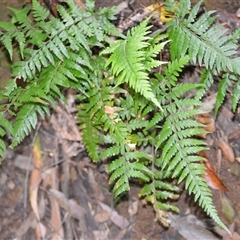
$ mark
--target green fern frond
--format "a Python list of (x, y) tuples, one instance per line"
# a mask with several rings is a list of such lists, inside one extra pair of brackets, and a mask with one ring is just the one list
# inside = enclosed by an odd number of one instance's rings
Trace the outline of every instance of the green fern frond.
[(232, 103), (233, 111), (236, 112), (237, 106), (239, 102), (240, 98), (240, 82), (238, 79), (236, 85), (235, 83), (234, 89), (232, 95)]
[(200, 99), (203, 97), (207, 89), (209, 89), (211, 85), (212, 85), (214, 81), (212, 73), (210, 70), (204, 69), (201, 74), (200, 79), (200, 83), (202, 84), (202, 88), (199, 89), (196, 94), (197, 94), (197, 98)]
[(168, 79), (167, 86), (176, 85), (175, 81), (176, 82), (178, 80), (179, 74), (182, 70), (183, 68), (189, 60), (189, 58), (187, 55), (179, 59), (175, 59), (174, 61), (170, 62), (169, 62), (167, 66), (164, 66), (164, 72), (167, 79)]
[[(198, 0), (198, 4), (197, 2), (192, 8), (191, 11), (187, 12), (189, 13), (188, 18), (188, 20), (187, 21), (191, 23), (195, 21), (196, 18), (199, 11), (200, 7), (203, 2), (203, 0), (199, 1)], [(184, 7), (183, 4), (182, 7)]]
[[(107, 54), (111, 53), (111, 55), (107, 61), (106, 66), (111, 64), (113, 73), (117, 77), (119, 85), (125, 82), (129, 84), (134, 90), (153, 102), (157, 106), (160, 108), (160, 105), (153, 93), (149, 79), (148, 74), (146, 70), (145, 64), (147, 64), (147, 71), (154, 67), (158, 66), (164, 63), (158, 61), (153, 58), (163, 47), (167, 42), (165, 42), (151, 49), (150, 55), (148, 55), (148, 52), (151, 38), (147, 36), (150, 28), (147, 24), (149, 19), (147, 19), (138, 26), (132, 29), (128, 34), (126, 39), (122, 40), (118, 40), (111, 46), (102, 52), (102, 54)], [(150, 57), (146, 59), (146, 55)]]
[(191, 2), (188, 0), (180, 0), (179, 5), (176, 6), (175, 10), (177, 13), (177, 14), (180, 18), (184, 18), (189, 12), (189, 11), (191, 8)]
[[(125, 191), (128, 191), (130, 187), (129, 186), (129, 179), (134, 178), (140, 179), (146, 182), (147, 182), (151, 179), (152, 173), (149, 169), (142, 164), (139, 163), (135, 161), (136, 162), (131, 162), (123, 157), (122, 157), (110, 163), (108, 170), (111, 174), (109, 181), (111, 183), (115, 182), (113, 190), (115, 194), (115, 198), (116, 197)], [(137, 158), (135, 157), (133, 152), (133, 158)]]
[(48, 9), (43, 7), (44, 6), (39, 6), (38, 2), (36, 1), (38, 0), (33, 0), (32, 3), (32, 10), (33, 16), (36, 22), (39, 23), (37, 22), (42, 22), (46, 20), (49, 16), (49, 11)]
[[(48, 16), (49, 12), (44, 9), (37, 1), (33, 1), (33, 21), (28, 18), (29, 9), (21, 10), (10, 9), (14, 12), (16, 24), (20, 24), (20, 26), (11, 26), (11, 32), (9, 29), (5, 30), (7, 26), (3, 22), (2, 27), (5, 31), (0, 35), (0, 39), (6, 45), (11, 57), (13, 40), (17, 40), (19, 42), (20, 50), (22, 57), (27, 57), (27, 61), (23, 62), (18, 72), (14, 72), (17, 78), (22, 78), (25, 80), (31, 80), (37, 72), (41, 72), (43, 67), (47, 67), (49, 61), (53, 66), (57, 60), (63, 61), (70, 58), (71, 51), (79, 54), (79, 51), (85, 50), (88, 54), (86, 55), (92, 54), (89, 46), (102, 46), (101, 41), (106, 41), (108, 37), (106, 33), (112, 25), (105, 17), (105, 28), (103, 29), (97, 15), (95, 18), (88, 13), (79, 9), (69, 1), (70, 8), (66, 9), (59, 7), (59, 12), (63, 17), (64, 21), (54, 18), (49, 18)], [(24, 49), (24, 46), (29, 46), (29, 44), (37, 47), (35, 50), (30, 48)], [(101, 19), (107, 11), (102, 11)], [(117, 36), (117, 31), (114, 32)], [(88, 32), (92, 31), (90, 35)]]
[(237, 44), (240, 38), (240, 28), (238, 28), (234, 31), (233, 32), (230, 36), (231, 37), (231, 41), (235, 44)]
[(89, 119), (88, 120), (88, 121), (85, 120), (84, 124), (81, 125), (80, 128), (82, 131), (83, 137), (83, 142), (85, 143), (87, 151), (88, 151), (89, 155), (93, 161), (98, 161), (99, 159), (99, 151), (100, 153), (99, 146), (100, 142), (101, 144), (101, 139), (99, 135), (99, 133), (94, 125), (94, 122)]
[[(12, 126), (10, 122), (5, 118), (4, 113), (5, 112), (0, 112), (0, 152), (0, 156), (3, 156), (6, 150), (6, 144), (1, 138), (3, 138), (7, 133), (12, 134), (13, 132)], [(1, 164), (1, 160), (0, 158), (0, 162)]]
[(218, 91), (216, 100), (215, 115), (216, 117), (216, 115), (218, 111), (218, 110), (222, 104), (227, 92), (227, 90), (232, 84), (230, 78), (229, 80), (230, 74), (224, 74), (220, 83), (218, 86)]
[(28, 104), (23, 105), (16, 118), (16, 120), (13, 126), (13, 134), (14, 138), (11, 145), (12, 148), (19, 144), (28, 134), (29, 136), (30, 131), (36, 127), (37, 123), (37, 114), (39, 114), (44, 120), (45, 114), (49, 114), (49, 110), (46, 106), (42, 105), (32, 104), (28, 103)]
[(157, 170), (154, 174), (154, 180), (150, 183), (145, 185), (141, 190), (139, 194), (139, 195), (143, 197), (148, 201), (152, 203), (155, 209), (156, 210), (160, 209), (165, 211), (170, 210), (179, 212), (178, 208), (168, 203), (166, 203), (166, 200), (171, 199), (177, 199), (179, 196), (178, 192), (179, 194), (180, 189), (176, 186), (174, 184), (168, 183), (167, 184), (166, 180), (161, 173), (161, 176)]
[[(212, 195), (205, 181), (200, 175), (204, 173), (204, 170), (202, 164), (188, 164), (185, 166), (179, 181), (186, 177), (186, 181), (185, 186), (189, 193), (189, 194), (193, 193), (195, 202), (199, 201), (198, 202), (199, 204), (210, 217), (218, 224), (224, 229), (229, 232), (227, 228), (222, 222), (218, 216), (216, 209), (213, 204), (212, 198), (211, 197)], [(196, 156), (193, 161), (198, 161), (197, 160)], [(201, 159), (198, 160), (199, 161), (201, 161)]]
[[(184, 19), (181, 13), (176, 9), (175, 11), (178, 17), (172, 21), (169, 22), (169, 26), (168, 30), (169, 36), (172, 41), (170, 43), (171, 56), (174, 58), (179, 58), (187, 53), (190, 57), (190, 61), (196, 64), (196, 62), (201, 65), (204, 63), (207, 69), (213, 70), (219, 72), (228, 70), (240, 73), (239, 69), (237, 69), (237, 66), (240, 62), (239, 58), (232, 59), (232, 55), (236, 54), (237, 45), (233, 43), (230, 36), (225, 36), (226, 30), (221, 25), (217, 25), (213, 26), (212, 25), (216, 17), (211, 17), (213, 11), (206, 12), (198, 19), (193, 19), (196, 15), (196, 11), (199, 6), (198, 4), (197, 7), (192, 10), (190, 11), (189, 19)], [(219, 42), (219, 36), (221, 36), (221, 40)], [(191, 11), (193, 11), (192, 15)]]

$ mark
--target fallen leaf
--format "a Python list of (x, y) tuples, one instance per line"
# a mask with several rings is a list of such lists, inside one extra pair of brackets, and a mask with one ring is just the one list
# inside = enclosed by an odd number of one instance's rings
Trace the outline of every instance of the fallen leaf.
[(233, 144), (239, 140), (240, 136), (240, 129), (238, 129), (232, 132), (232, 133), (228, 135), (228, 143)]
[(61, 102), (59, 102), (57, 107), (55, 109), (54, 107), (54, 112), (51, 116), (50, 121), (59, 138), (59, 139), (63, 140), (62, 139), (75, 142), (80, 142), (82, 138), (77, 125), (76, 123), (76, 119), (74, 119), (72, 115), (68, 109), (68, 106)]
[(14, 159), (13, 165), (19, 168), (24, 170), (31, 171), (33, 168), (34, 167), (30, 157), (22, 155), (17, 154), (15, 158)]
[[(58, 203), (55, 198), (50, 198), (51, 210), (51, 224), (52, 230), (54, 233), (51, 239), (54, 240), (59, 240), (64, 238), (64, 232), (62, 224), (61, 217), (60, 208)], [(53, 167), (52, 169), (51, 167), (51, 188), (57, 190), (58, 190), (58, 185), (57, 171), (57, 167)]]
[(103, 201), (105, 198), (102, 192), (101, 188), (99, 184), (96, 180), (92, 169), (90, 168), (88, 168), (88, 175), (89, 183), (92, 188), (94, 191), (95, 198), (101, 201)]
[(95, 230), (93, 231), (94, 239), (100, 239), (98, 240), (106, 239), (110, 239), (108, 237), (109, 233), (109, 229), (105, 230), (99, 231), (101, 230)]
[(27, 233), (27, 230), (28, 232), (29, 228), (31, 228), (35, 229), (37, 224), (36, 218), (34, 212), (33, 214), (33, 210), (26, 219), (21, 223), (21, 225), (18, 230), (17, 230), (15, 235), (16, 239), (22, 239), (22, 236)]
[(205, 138), (206, 138), (207, 133), (211, 133), (215, 131), (215, 123), (214, 119), (209, 115), (211, 114), (206, 113), (204, 114), (197, 115), (196, 118), (195, 116), (196, 121), (205, 125), (204, 130), (208, 132), (201, 134), (200, 133), (200, 137)]
[(206, 159), (206, 160), (207, 161), (203, 162), (204, 167), (205, 165), (206, 171), (205, 169), (206, 174), (202, 176), (206, 181), (207, 185), (212, 188), (217, 190), (221, 190), (228, 191), (228, 190), (223, 184), (216, 174), (214, 168), (208, 159), (205, 153), (205, 152), (202, 151), (198, 154), (202, 157)]
[(117, 226), (122, 229), (126, 228), (130, 225), (129, 221), (122, 216), (120, 215), (113, 209), (107, 205), (101, 202), (99, 202), (99, 206), (100, 205), (102, 209), (107, 211), (110, 217), (110, 220)]
[(104, 210), (101, 211), (95, 214), (94, 219), (95, 221), (99, 223), (103, 223), (109, 220), (109, 216), (108, 211)]
[(228, 198), (227, 198), (224, 193), (221, 199), (222, 205), (222, 212), (225, 218), (228, 222), (230, 224), (232, 224), (234, 221), (236, 216), (236, 212)]
[(232, 148), (229, 144), (224, 141), (220, 139), (217, 140), (217, 145), (218, 145), (222, 152), (224, 157), (230, 162), (233, 163), (235, 158), (234, 153)]
[(230, 173), (238, 177), (240, 176), (240, 165), (238, 161), (235, 161), (232, 165), (231, 163), (230, 169)]
[(37, 240), (45, 239), (46, 233), (47, 231), (45, 226), (40, 222), (39, 223), (38, 221), (37, 226), (35, 231), (36, 237)]
[(217, 93), (210, 92), (209, 96), (205, 97), (202, 102), (202, 104), (199, 108), (199, 109), (204, 111), (206, 112), (210, 112), (215, 108), (216, 102)]
[(165, 8), (163, 3), (159, 2), (148, 6), (144, 8), (144, 12), (149, 12), (154, 13), (159, 15), (159, 19), (160, 19), (162, 23), (165, 23), (173, 19), (174, 17), (174, 13), (172, 12), (167, 11)]
[(57, 190), (53, 189), (49, 189), (49, 191), (50, 197), (51, 197), (55, 198), (61, 208), (65, 209), (71, 216), (72, 217), (81, 221), (83, 221), (85, 213), (86, 212), (84, 208), (77, 204), (74, 200), (68, 199), (67, 199), (63, 193)]
[(107, 106), (108, 105), (104, 106), (105, 113), (111, 115), (115, 113), (117, 111), (113, 108), (115, 107)]
[(40, 138), (38, 134), (34, 143), (33, 150), (33, 160), (35, 168), (40, 169), (42, 168), (43, 164), (42, 156), (41, 151), (41, 149)]
[(129, 205), (128, 210), (129, 216), (131, 217), (137, 214), (138, 210), (139, 201), (137, 200), (134, 201)]
[(40, 218), (38, 208), (38, 203), (37, 199), (38, 191), (39, 186), (42, 180), (41, 174), (39, 170), (34, 168), (31, 174), (30, 181), (30, 191), (29, 189), (30, 195), (30, 203), (34, 213), (38, 221), (40, 221)]
[(236, 157), (236, 159), (240, 164), (240, 157)]
[(177, 231), (187, 240), (216, 240), (215, 236), (211, 232), (206, 229), (204, 222), (201, 221), (197, 219), (194, 215), (180, 216), (175, 214), (169, 213), (169, 218), (171, 221), (171, 227), (172, 227)]
[(157, 220), (159, 220), (164, 227), (169, 227), (171, 221), (170, 220), (168, 216), (167, 212), (161, 209), (155, 209), (155, 213), (156, 213), (155, 215)]
[(240, 240), (240, 238), (237, 238), (239, 235), (234, 231), (235, 227), (235, 222), (234, 222), (229, 226), (228, 227), (229, 230), (232, 235), (232, 236), (225, 230), (219, 227), (218, 226), (214, 227), (214, 231), (223, 238), (220, 239), (225, 240)]

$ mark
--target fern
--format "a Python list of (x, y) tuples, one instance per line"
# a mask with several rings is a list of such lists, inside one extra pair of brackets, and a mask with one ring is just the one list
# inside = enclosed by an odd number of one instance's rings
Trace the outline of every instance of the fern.
[[(194, 120), (195, 115), (203, 113), (201, 99), (214, 81), (214, 76), (221, 74), (222, 78), (219, 85), (215, 115), (221, 106), (229, 90), (232, 90), (232, 105), (235, 112), (239, 99), (239, 59), (236, 55), (237, 44), (240, 34), (239, 29), (229, 36), (222, 26), (213, 24), (215, 20), (214, 11), (206, 12), (201, 17), (197, 16), (201, 1), (192, 8), (189, 0), (182, 0), (178, 3), (172, 0), (166, 1), (166, 9), (174, 13), (174, 18), (166, 24), (167, 34), (155, 34), (149, 37), (150, 31), (149, 18), (127, 32), (127, 36), (123, 36), (111, 22), (115, 18), (113, 9), (99, 9), (98, 13), (94, 9), (94, 1), (90, 0), (86, 1), (86, 10), (83, 11), (76, 7), (74, 1), (67, 1), (67, 8), (59, 6), (58, 11), (60, 18), (52, 17), (47, 10), (34, 0), (31, 8), (26, 8), (19, 10), (11, 8), (13, 15), (12, 22), (0, 22), (0, 40), (7, 50), (11, 60), (16, 41), (21, 60), (13, 64), (12, 78), (5, 89), (0, 92), (1, 109), (0, 116), (0, 156), (2, 157), (6, 148), (4, 137), (8, 136), (11, 140), (11, 147), (18, 145), (36, 126), (39, 117), (43, 119), (50, 112), (50, 108), (57, 105), (57, 100), (66, 101), (62, 90), (70, 87), (76, 89), (78, 93), (76, 97), (79, 103), (77, 115), (80, 128), (89, 156), (96, 162), (106, 158), (110, 161), (108, 169), (110, 176), (109, 181), (113, 186), (114, 196), (119, 196), (130, 189), (132, 179), (137, 179), (143, 187), (139, 194), (152, 204), (161, 221), (160, 211), (179, 211), (169, 200), (178, 198), (180, 190), (175, 182), (185, 181), (185, 187), (205, 211), (221, 226), (227, 230), (219, 218), (211, 198), (211, 193), (202, 177), (205, 171), (198, 153), (208, 146), (195, 136), (202, 133), (203, 125)], [(202, 70), (200, 83), (179, 83), (179, 76), (188, 62), (201, 66)], [(158, 55), (168, 43), (170, 47), (170, 62), (157, 61)], [(17, 85), (17, 79), (23, 80), (27, 85), (23, 88)], [(154, 74), (156, 68), (164, 64), (163, 71)], [(8, 122), (6, 115), (14, 117), (13, 124)], [(118, 39), (113, 43), (110, 36), (114, 36)]]
[[(172, 10), (176, 15), (175, 19), (168, 23), (168, 33), (171, 40), (170, 45), (171, 56), (174, 58), (179, 58), (183, 55), (188, 54), (192, 63), (194, 64), (198, 63), (201, 67), (202, 63), (208, 71), (208, 79), (213, 79), (212, 74), (216, 75), (220, 73), (224, 73), (228, 74), (230, 72), (230, 81), (228, 75), (224, 74), (217, 97), (217, 103), (215, 111), (216, 114), (226, 95), (226, 85), (231, 85), (231, 80), (234, 80), (238, 86), (237, 78), (240, 74), (239, 66), (240, 62), (240, 57), (235, 57), (237, 54), (237, 40), (240, 36), (239, 30), (237, 30), (231, 35), (226, 35), (227, 29), (220, 25), (214, 24), (213, 23), (216, 17), (211, 15), (215, 12), (214, 11), (210, 11), (203, 14), (201, 17), (197, 18), (197, 13), (202, 2), (201, 0), (191, 9), (185, 7), (185, 5), (189, 6), (190, 1), (186, 0), (187, 1), (180, 1), (179, 8), (173, 8)], [(235, 111), (237, 103), (236, 100), (239, 98), (235, 87), (233, 98), (232, 106)], [(166, 1), (167, 6), (170, 6), (170, 1)], [(186, 10), (182, 12), (181, 7)]]
[[(107, 32), (117, 36), (120, 35), (116, 29), (114, 29), (108, 19), (113, 19), (113, 11), (104, 9), (98, 14), (92, 12), (91, 6), (88, 11), (82, 11), (76, 7), (72, 1), (68, 1), (68, 8), (59, 7), (59, 13), (63, 20), (58, 19), (50, 16), (49, 12), (35, 0), (32, 5), (32, 17), (28, 17), (30, 10), (28, 7), (21, 10), (10, 8), (14, 15), (11, 23), (1, 22), (0, 25), (1, 30), (0, 35), (0, 39), (8, 50), (11, 60), (14, 41), (17, 41), (19, 45), (19, 51), (23, 60), (13, 64), (13, 78), (9, 83), (2, 95), (2, 99), (8, 98), (11, 102), (6, 107), (13, 110), (12, 114), (18, 113), (13, 128), (14, 139), (11, 146), (13, 147), (20, 143), (30, 132), (32, 128), (36, 127), (38, 115), (44, 119), (45, 113), (49, 113), (49, 106), (54, 105), (57, 97), (65, 101), (64, 96), (61, 91), (62, 88), (71, 87), (75, 88), (80, 91), (84, 92), (83, 88), (80, 81), (88, 81), (88, 75), (92, 68), (90, 61), (92, 55), (91, 51), (91, 47), (96, 46), (102, 46), (102, 42), (109, 41)], [(28, 83), (26, 89), (22, 89), (15, 84), (18, 78)], [(105, 18), (104, 25), (101, 25), (100, 20), (104, 16), (109, 16)]]
[[(154, 59), (153, 56), (160, 52), (164, 46), (166, 42), (163, 44), (155, 45), (155, 49), (152, 48), (150, 52), (149, 46), (150, 42), (148, 42), (151, 38), (146, 35), (150, 33), (149, 29), (151, 28), (147, 24), (149, 19), (145, 19), (137, 28), (134, 28), (128, 32), (127, 39), (125, 40), (119, 40), (102, 52), (102, 54), (113, 53), (107, 61), (106, 66), (112, 63), (112, 68), (113, 74), (117, 76), (118, 80), (117, 85), (121, 84), (125, 82), (129, 84), (135, 91), (141, 93), (145, 97), (153, 102), (160, 108), (162, 108), (154, 95), (153, 95), (149, 81), (148, 71), (152, 68), (158, 66), (163, 63)], [(116, 63), (121, 61), (121, 65)]]

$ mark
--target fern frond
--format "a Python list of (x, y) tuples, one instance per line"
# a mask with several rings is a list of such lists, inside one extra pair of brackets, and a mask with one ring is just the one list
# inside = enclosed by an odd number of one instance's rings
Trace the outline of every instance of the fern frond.
[[(108, 170), (111, 174), (109, 181), (111, 183), (117, 180), (114, 185), (113, 191), (114, 191), (116, 197), (125, 191), (128, 191), (130, 187), (129, 186), (129, 179), (134, 178), (140, 179), (146, 182), (147, 182), (151, 179), (152, 173), (149, 169), (142, 164), (139, 163), (135, 161), (131, 162), (123, 157), (122, 157), (110, 163)], [(135, 156), (135, 153), (133, 153), (132, 158), (136, 158), (138, 154)]]
[(235, 83), (234, 89), (232, 95), (232, 107), (234, 112), (236, 112), (237, 106), (239, 102), (240, 98), (240, 83), (238, 79), (236, 85)]
[[(3, 138), (6, 134), (8, 132), (10, 134), (14, 133), (13, 132), (12, 126), (10, 122), (6, 119), (3, 112), (0, 112), (0, 152), (0, 156), (3, 156), (6, 150), (6, 144), (1, 138)], [(1, 160), (0, 158), (0, 162), (1, 164)]]
[(178, 192), (181, 190), (178, 187), (173, 184), (169, 183), (167, 183), (165, 177), (164, 179), (163, 174), (160, 174), (160, 171), (155, 171), (154, 174), (154, 180), (150, 183), (145, 185), (141, 190), (139, 194), (141, 196), (145, 198), (145, 199), (153, 204), (155, 211), (160, 209), (162, 210), (166, 210), (179, 211), (178, 208), (168, 203), (165, 203), (167, 199), (177, 199), (179, 196)]
[(37, 114), (40, 114), (41, 117), (44, 118), (46, 114), (49, 114), (49, 110), (46, 106), (42, 105), (34, 104), (35, 105), (28, 103), (23, 106), (22, 107), (18, 114), (16, 118), (16, 120), (13, 126), (13, 134), (14, 138), (11, 145), (12, 148), (19, 144), (30, 132), (30, 131), (36, 127), (37, 123)]
[(146, 70), (145, 64), (147, 64), (147, 71), (154, 67), (159, 66), (161, 62), (154, 60), (153, 56), (155, 56), (163, 47), (166, 42), (165, 42), (157, 47), (151, 49), (150, 55), (148, 55), (147, 62), (145, 57), (148, 52), (151, 38), (147, 36), (150, 28), (147, 24), (149, 19), (147, 19), (138, 26), (132, 29), (128, 34), (126, 40), (117, 40), (113, 45), (102, 52), (102, 54), (107, 54), (111, 53), (111, 55), (107, 61), (106, 66), (111, 64), (113, 73), (118, 79), (118, 85), (125, 82), (137, 92), (144, 96), (146, 98), (150, 100), (156, 105), (160, 108), (160, 105), (153, 93), (149, 79), (148, 74)]
[(180, 0), (179, 5), (176, 6), (175, 10), (180, 18), (184, 18), (189, 12), (189, 11), (191, 8), (191, 2), (188, 0)]
[(219, 108), (222, 104), (227, 92), (227, 90), (232, 84), (229, 78), (230, 76), (230, 74), (224, 74), (220, 83), (218, 86), (218, 91), (216, 100), (215, 115), (215, 117), (217, 113)]
[(164, 72), (167, 79), (168, 79), (167, 86), (171, 86), (171, 85), (175, 86), (177, 84), (175, 83), (178, 79), (179, 73), (180, 73), (185, 65), (189, 60), (189, 58), (187, 55), (179, 59), (175, 59), (174, 61), (170, 62), (169, 62), (167, 66), (164, 66)]
[[(194, 193), (194, 198), (195, 202), (198, 202), (199, 204), (210, 217), (218, 224), (224, 229), (229, 232), (227, 228), (222, 222), (218, 216), (217, 211), (213, 204), (212, 198), (211, 197), (212, 195), (205, 181), (200, 175), (204, 173), (204, 170), (202, 164), (188, 164), (185, 166), (179, 181), (186, 177), (186, 181), (185, 186), (189, 193)], [(194, 161), (201, 161), (201, 159), (196, 159), (198, 158), (194, 157)]]
[[(93, 161), (98, 161), (99, 159), (99, 144), (101, 143), (101, 139), (99, 135), (99, 133), (94, 125), (94, 122), (90, 120), (89, 118), (87, 122), (85, 119), (84, 124), (80, 125), (80, 129), (82, 130), (83, 136), (82, 138), (84, 143), (85, 143), (87, 151), (88, 151), (89, 155)], [(86, 118), (88, 117), (87, 115)]]
[[(217, 25), (213, 26), (212, 25), (216, 17), (211, 17), (213, 11), (206, 12), (198, 19), (193, 19), (196, 15), (196, 8), (190, 11), (189, 19), (184, 19), (180, 12), (176, 10), (175, 11), (178, 16), (179, 17), (169, 22), (169, 27), (168, 32), (171, 40), (170, 44), (171, 56), (174, 58), (179, 58), (187, 53), (190, 57), (190, 61), (196, 64), (196, 62), (201, 65), (204, 63), (207, 69), (213, 70), (218, 72), (230, 70), (235, 72), (240, 73), (239, 69), (237, 69), (237, 66), (240, 62), (239, 58), (232, 59), (232, 55), (236, 54), (237, 45), (233, 43), (230, 36), (225, 36), (226, 30), (221, 25)], [(221, 36), (221, 40), (219, 42), (219, 36)]]

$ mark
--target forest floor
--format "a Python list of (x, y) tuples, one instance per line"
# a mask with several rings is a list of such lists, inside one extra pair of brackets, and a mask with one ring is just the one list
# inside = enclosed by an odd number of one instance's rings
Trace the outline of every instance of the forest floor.
[[(144, 203), (137, 195), (140, 188), (137, 183), (133, 184), (131, 190), (120, 199), (114, 200), (111, 190), (108, 184), (108, 176), (106, 172), (107, 164), (103, 162), (96, 164), (92, 163), (86, 152), (71, 109), (74, 105), (66, 107), (62, 105), (47, 119), (39, 124), (37, 130), (24, 140), (22, 144), (13, 150), (8, 149), (3, 162), (0, 167), (0, 239), (22, 239), (27, 240), (36, 239), (43, 234), (45, 239), (94, 239), (98, 240), (103, 239), (142, 239), (182, 240), (209, 239), (240, 240), (240, 135), (240, 107), (234, 115), (231, 110), (230, 96), (228, 97), (215, 120), (213, 111), (199, 120), (209, 124), (212, 130), (204, 138), (210, 149), (206, 154), (213, 167), (215, 173), (228, 191), (212, 190), (214, 203), (222, 220), (229, 228), (233, 235), (233, 239), (221, 229), (213, 228), (212, 222), (187, 193), (183, 190), (179, 199), (174, 204), (181, 210), (178, 215), (170, 214), (172, 223), (169, 228), (163, 227), (155, 218), (154, 212), (151, 206)], [(134, 10), (143, 8), (155, 2), (148, 0), (136, 1), (130, 6), (122, 9), (121, 0), (105, 1), (99, 0), (96, 7), (119, 5), (119, 21)], [(240, 26), (240, 19), (224, 10), (219, 12), (218, 21), (222, 23), (231, 31)], [(0, 87), (4, 86), (11, 73), (5, 51), (0, 51)], [(200, 70), (195, 66), (190, 66), (185, 69), (181, 81), (199, 82)], [(23, 2), (14, 0), (8, 1), (2, 0), (0, 10), (0, 22), (9, 19), (9, 13), (6, 9), (6, 6), (20, 7)], [(216, 96), (218, 78), (216, 84), (212, 86), (204, 100), (206, 104), (213, 110)], [(40, 167), (41, 172), (36, 173), (36, 165)], [(40, 224), (36, 219), (36, 214), (41, 219)], [(69, 91), (69, 100), (74, 96)], [(58, 230), (52, 231), (53, 227)], [(163, 27), (160, 23), (158, 27)]]

